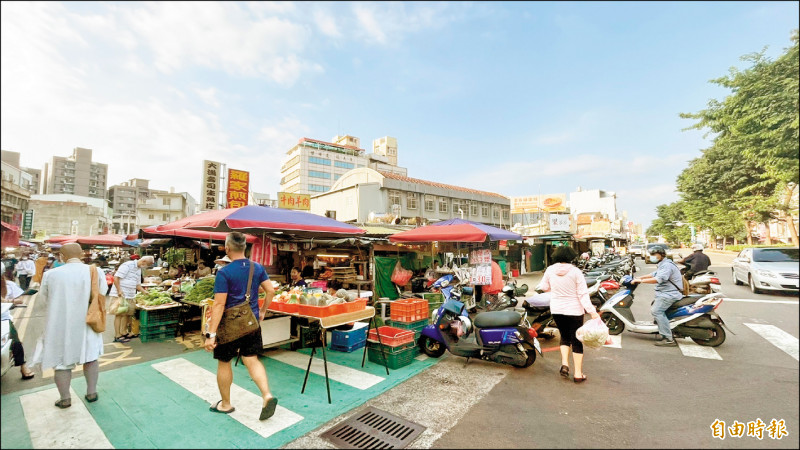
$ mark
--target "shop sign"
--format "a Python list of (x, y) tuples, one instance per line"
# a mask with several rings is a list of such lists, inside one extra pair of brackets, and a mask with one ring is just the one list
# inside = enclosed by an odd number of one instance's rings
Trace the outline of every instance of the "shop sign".
[(279, 251), (285, 251), (294, 252), (298, 251), (298, 248), (297, 243), (279, 243), (278, 242), (277, 247)]
[(482, 250), (474, 250), (470, 252), (469, 264), (472, 265), (487, 264), (491, 264), (491, 251), (487, 249)]
[(301, 210), (310, 210), (310, 194), (297, 194), (285, 192), (278, 192), (279, 208)]
[(499, 250), (508, 250), (508, 241), (506, 240), (501, 240), (498, 242), (498, 246)]
[(201, 179), (203, 180), (201, 188), (201, 199), (200, 206), (201, 210), (215, 210), (218, 208), (219, 200), (219, 182), (221, 167), (221, 163), (207, 160), (203, 160), (203, 171)]
[(549, 227), (550, 231), (569, 231), (570, 227), (570, 214), (549, 214)]
[(605, 234), (611, 232), (611, 225), (610, 221), (604, 220), (598, 220), (600, 221), (595, 221), (591, 223), (590, 230), (592, 234)]
[(34, 216), (34, 211), (31, 209), (25, 211), (23, 218), (22, 227), (22, 234), (23, 238), (27, 239), (31, 238), (32, 227)]
[(562, 212), (566, 211), (566, 194), (550, 194), (546, 195), (539, 195), (520, 197), (510, 197), (510, 208), (512, 214), (521, 214), (535, 212)]
[(228, 179), (227, 194), (226, 198), (227, 202), (227, 208), (237, 208), (245, 206), (248, 204), (249, 187), (249, 172), (233, 169), (228, 169)]
[(471, 270), (470, 284), (477, 285), (490, 285), (492, 281), (492, 275), (491, 264), (482, 264), (473, 268), (472, 272)]

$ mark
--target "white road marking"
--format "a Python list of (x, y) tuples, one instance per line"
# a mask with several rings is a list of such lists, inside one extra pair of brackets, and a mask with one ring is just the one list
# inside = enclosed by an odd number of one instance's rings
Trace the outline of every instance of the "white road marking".
[(603, 346), (605, 347), (616, 348), (621, 348), (621, 345), (622, 335), (611, 335), (609, 336), (613, 343), (609, 344)]
[(725, 298), (722, 302), (739, 302), (762, 303), (786, 304), (800, 305), (800, 302), (796, 301), (772, 300), (747, 299), (730, 298)]
[(748, 327), (777, 347), (797, 360), (800, 358), (800, 352), (797, 338), (775, 326), (765, 324), (743, 323)]
[[(352, 368), (329, 362), (327, 363), (328, 369), (328, 375), (330, 379), (350, 386), (358, 389), (365, 390), (383, 381), (383, 377), (378, 376)], [(288, 351), (278, 350), (265, 355), (280, 362), (305, 370), (308, 368), (309, 356), (301, 353)], [(314, 357), (311, 367), (311, 372), (324, 377), (325, 376), (324, 363), (323, 359)]]
[(80, 397), (70, 388), (71, 400), (71, 407), (64, 409), (56, 408), (53, 403), (60, 398), (57, 388), (53, 388), (19, 396), (30, 435), (32, 447), (37, 449), (42, 448), (95, 448), (114, 449), (112, 445), (92, 416)]
[(428, 356), (424, 354), (421, 354), (417, 356), (413, 359), (420, 361), (423, 361), (428, 359), (429, 358)]
[[(258, 420), (263, 404), (263, 398), (235, 384), (231, 385), (231, 402), (237, 410), (227, 415), (266, 438), (303, 420), (303, 417), (283, 407), (279, 403), (273, 417), (263, 421)], [(215, 374), (182, 358), (175, 359), (154, 364), (151, 366), (182, 387), (208, 402), (212, 406), (216, 404), (220, 397)], [(215, 414), (209, 410), (209, 414)]]
[(722, 357), (713, 348), (701, 346), (697, 344), (689, 338), (685, 338), (681, 339), (675, 339), (680, 349), (684, 356), (696, 357), (700, 358), (722, 360)]

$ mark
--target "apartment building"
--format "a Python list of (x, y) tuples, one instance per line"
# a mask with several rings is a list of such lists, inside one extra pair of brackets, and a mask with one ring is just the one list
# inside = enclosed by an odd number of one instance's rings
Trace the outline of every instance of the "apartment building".
[(95, 235), (109, 232), (112, 213), (105, 199), (67, 194), (31, 195), (30, 208), (34, 213), (32, 229), (46, 235), (64, 235), (68, 234), (89, 235)]
[(342, 136), (337, 135), (329, 142), (303, 137), (293, 148), (289, 150), (281, 168), (281, 176), (280, 191), (313, 195), (329, 191), (339, 178), (351, 169), (369, 167), (378, 170), (403, 176), (407, 175), (407, 169), (397, 166), (397, 139), (388, 136), (373, 141), (373, 153), (368, 154), (360, 147), (360, 138), (348, 135)]
[(135, 178), (113, 186), (108, 189), (108, 199), (113, 209), (112, 227), (115, 233), (132, 233), (137, 231), (137, 210), (139, 203), (147, 201), (151, 196), (151, 191), (149, 188), (149, 180)]
[(136, 222), (139, 228), (145, 228), (149, 226), (164, 224), (184, 218), (195, 214), (197, 210), (197, 202), (188, 192), (174, 192), (174, 188), (170, 188), (170, 192), (154, 190), (150, 191), (151, 197), (138, 203), (136, 215)]
[[(0, 217), (4, 222), (19, 226), (21, 223), (23, 214), (29, 207), (29, 202), (32, 192), (32, 176), (28, 173), (17, 167), (3, 160), (0, 164), (0, 189), (3, 193), (0, 196)], [(4, 151), (3, 158), (7, 155)]]
[(53, 156), (50, 163), (46, 163), (43, 178), (45, 182), (42, 193), (51, 194), (71, 194), (103, 199), (107, 199), (107, 179), (108, 165), (92, 161), (92, 150), (76, 147), (70, 157)]

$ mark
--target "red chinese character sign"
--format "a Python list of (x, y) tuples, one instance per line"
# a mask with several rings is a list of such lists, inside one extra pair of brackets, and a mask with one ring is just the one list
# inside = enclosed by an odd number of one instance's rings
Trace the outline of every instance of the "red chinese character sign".
[(306, 194), (299, 194), (284, 192), (278, 192), (279, 208), (299, 210), (310, 210), (310, 195)]
[(228, 179), (227, 194), (226, 198), (227, 202), (227, 208), (239, 208), (248, 205), (249, 191), (249, 172), (233, 169), (228, 169)]

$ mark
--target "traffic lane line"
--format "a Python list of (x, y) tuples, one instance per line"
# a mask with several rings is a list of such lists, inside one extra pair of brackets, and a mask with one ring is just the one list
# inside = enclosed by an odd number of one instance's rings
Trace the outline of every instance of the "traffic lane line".
[(797, 338), (777, 327), (773, 325), (750, 323), (744, 323), (744, 325), (748, 327), (775, 346), (791, 356), (796, 360), (799, 360), (800, 356), (800, 351)]
[(27, 424), (33, 448), (98, 448), (109, 449), (114, 448), (92, 416), (87, 407), (73, 389), (70, 389), (72, 403), (71, 407), (64, 409), (57, 408), (53, 404), (55, 400), (61, 398), (56, 387), (24, 395), (19, 398)]
[[(361, 390), (366, 390), (385, 380), (385, 378), (352, 368), (333, 363), (328, 361), (327, 365), (328, 375), (329, 379), (336, 381)], [(279, 350), (273, 352), (267, 353), (266, 356), (282, 363), (296, 367), (305, 371), (308, 368), (309, 356), (301, 353)], [(324, 361), (320, 358), (312, 358), (311, 372), (324, 377), (325, 375)]]
[[(258, 420), (263, 404), (262, 397), (242, 388), (234, 383), (231, 387), (231, 402), (237, 410), (227, 415), (253, 431), (266, 438), (303, 420), (303, 416), (278, 405), (274, 415), (266, 421)], [(217, 383), (217, 378), (215, 374), (183, 358), (178, 358), (172, 360), (156, 363), (151, 366), (174, 382), (193, 394), (207, 401), (211, 407), (216, 404), (220, 396)]]

